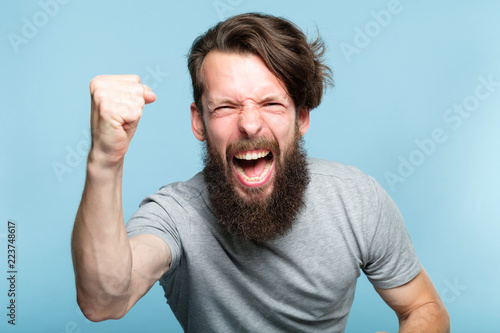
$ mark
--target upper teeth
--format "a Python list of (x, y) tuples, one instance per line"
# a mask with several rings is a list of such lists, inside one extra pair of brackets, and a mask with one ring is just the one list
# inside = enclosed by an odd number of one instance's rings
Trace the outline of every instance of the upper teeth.
[(260, 153), (252, 152), (254, 153), (247, 152), (246, 154), (244, 153), (239, 153), (234, 156), (238, 159), (250, 160), (254, 160), (265, 157), (266, 156), (271, 152), (267, 151), (265, 152), (258, 152)]

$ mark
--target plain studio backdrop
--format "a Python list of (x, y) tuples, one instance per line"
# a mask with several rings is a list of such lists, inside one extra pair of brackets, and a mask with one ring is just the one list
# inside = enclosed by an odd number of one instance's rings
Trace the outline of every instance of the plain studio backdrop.
[[(500, 179), (500, 65), (500, 3), (492, 1), (303, 1), (226, 0), (160, 1), (103, 1), (35, 0), (4, 3), (0, 12), (1, 99), (0, 144), (0, 277), (0, 332), (181, 332), (158, 284), (121, 320), (93, 324), (83, 317), (77, 306), (70, 250), (70, 234), (84, 184), (86, 157), (89, 146), (89, 81), (98, 74), (137, 74), (157, 93), (157, 102), (147, 106), (127, 155), (124, 173), (124, 213), (127, 220), (145, 196), (156, 191), (162, 184), (188, 179), (202, 168), (200, 144), (191, 133), (189, 105), (193, 99), (185, 59), (193, 39), (217, 22), (235, 14), (257, 11), (289, 18), (312, 37), (319, 31), (327, 44), (327, 61), (334, 71), (336, 87), (328, 91), (320, 107), (311, 113), (311, 126), (305, 140), (309, 155), (356, 166), (377, 179), (397, 203), (421, 260), (451, 314), (453, 332), (498, 332), (499, 289)], [(356, 295), (346, 332), (397, 331), (397, 319), (362, 275), (358, 280)], [(16, 222), (16, 261), (15, 298), (8, 296), (10, 285), (7, 262), (8, 220)], [(10, 300), (15, 299), (15, 326), (8, 323)]]

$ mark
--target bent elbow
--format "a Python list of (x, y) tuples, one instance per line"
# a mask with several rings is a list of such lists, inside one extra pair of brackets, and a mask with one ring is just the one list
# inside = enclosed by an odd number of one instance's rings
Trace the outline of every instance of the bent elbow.
[(113, 309), (117, 306), (100, 306), (95, 302), (90, 301), (82, 298), (83, 297), (78, 297), (77, 300), (78, 305), (82, 313), (89, 321), (94, 322), (101, 322), (106, 320), (115, 319), (119, 319), (123, 318), (127, 311), (117, 311)]
[(451, 326), (449, 313), (443, 303), (442, 306), (442, 319), (444, 324), (443, 324), (445, 328), (444, 332), (446, 333), (450, 333), (451, 329)]

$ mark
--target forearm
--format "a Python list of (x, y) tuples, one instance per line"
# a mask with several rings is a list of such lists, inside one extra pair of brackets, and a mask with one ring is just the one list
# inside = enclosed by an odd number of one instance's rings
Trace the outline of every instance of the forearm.
[(126, 308), (131, 280), (132, 262), (131, 250), (124, 223), (122, 205), (122, 163), (112, 166), (102, 166), (91, 152), (88, 163), (86, 183), (76, 218), (72, 236), (72, 251), (76, 282), (78, 303), (87, 318), (95, 321), (122, 316), (126, 312)]
[(449, 316), (442, 302), (434, 302), (432, 303), (427, 303), (412, 311), (407, 317), (400, 319), (400, 333), (426, 332), (427, 333), (450, 333), (450, 321)]

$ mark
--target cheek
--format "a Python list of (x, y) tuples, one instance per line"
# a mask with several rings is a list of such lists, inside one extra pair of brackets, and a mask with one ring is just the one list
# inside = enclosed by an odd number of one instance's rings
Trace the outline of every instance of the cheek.
[(287, 117), (271, 117), (267, 121), (268, 125), (271, 130), (274, 137), (279, 143), (281, 148), (288, 145), (293, 140), (295, 133), (295, 128), (296, 126), (295, 121), (295, 117), (285, 118)]
[(210, 146), (221, 156), (224, 161), (226, 160), (226, 151), (228, 144), (228, 138), (225, 134), (224, 131), (215, 131), (212, 127), (211, 130), (207, 130), (207, 138), (210, 143)]

